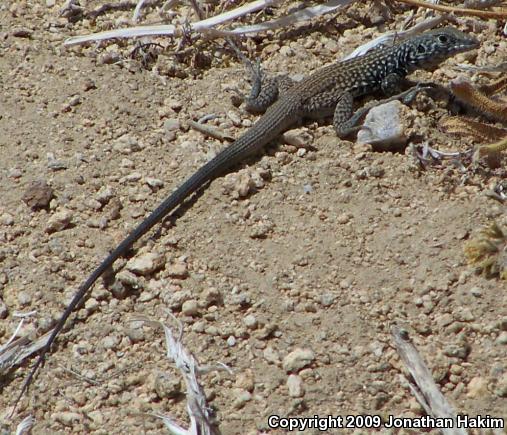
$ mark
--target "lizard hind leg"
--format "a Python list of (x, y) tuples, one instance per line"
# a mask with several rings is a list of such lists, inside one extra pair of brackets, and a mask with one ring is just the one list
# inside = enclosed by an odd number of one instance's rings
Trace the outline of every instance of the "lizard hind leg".
[(340, 96), (334, 110), (333, 123), (336, 133), (339, 138), (343, 138), (356, 131), (357, 131), (354, 120), (352, 119), (353, 111), (353, 95), (349, 92), (343, 92)]

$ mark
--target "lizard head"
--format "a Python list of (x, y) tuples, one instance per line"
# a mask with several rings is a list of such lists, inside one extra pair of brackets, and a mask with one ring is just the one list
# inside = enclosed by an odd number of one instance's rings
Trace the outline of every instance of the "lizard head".
[(428, 66), (436, 65), (448, 58), (458, 53), (477, 48), (480, 42), (472, 36), (451, 27), (446, 27), (426, 32), (401, 44), (405, 45), (406, 59), (407, 63), (414, 69), (421, 67), (428, 70)]

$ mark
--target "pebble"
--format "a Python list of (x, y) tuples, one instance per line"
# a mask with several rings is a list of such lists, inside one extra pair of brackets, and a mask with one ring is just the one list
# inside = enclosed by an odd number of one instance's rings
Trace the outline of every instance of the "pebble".
[(173, 263), (169, 265), (166, 267), (166, 271), (169, 277), (183, 279), (187, 277), (188, 277), (188, 271), (186, 263), (182, 262), (176, 262), (178, 263)]
[(252, 330), (257, 328), (258, 324), (257, 320), (255, 316), (251, 314), (248, 315), (243, 318), (243, 322), (247, 328)]
[(181, 379), (177, 376), (167, 374), (169, 373), (160, 372), (156, 372), (153, 377), (153, 388), (155, 392), (160, 399), (166, 399), (173, 398), (179, 396), (182, 392), (182, 388)]
[(116, 349), (120, 342), (120, 338), (116, 335), (110, 335), (105, 337), (102, 341), (102, 347), (105, 349), (109, 349), (113, 350)]
[(470, 290), (470, 292), (473, 296), (478, 297), (478, 298), (482, 296), (482, 290), (478, 287), (472, 287)]
[(149, 187), (153, 189), (160, 189), (162, 186), (163, 188), (164, 182), (161, 180), (156, 178), (150, 177), (146, 177), (145, 180)]
[(287, 372), (291, 372), (296, 371), (312, 363), (315, 359), (315, 353), (310, 349), (297, 348), (291, 352), (284, 358), (282, 363), (283, 369)]
[(357, 135), (357, 142), (363, 144), (367, 143), (373, 145), (375, 149), (390, 150), (396, 149), (407, 143), (407, 137), (405, 133), (406, 128), (402, 113), (407, 110), (406, 106), (396, 100), (379, 106), (373, 107), (366, 116), (363, 126)]
[(72, 412), (69, 411), (65, 412), (54, 412), (51, 416), (51, 420), (57, 421), (65, 426), (69, 427), (73, 426), (77, 423), (81, 423), (82, 418), (84, 417), (82, 415), (77, 413), (78, 412)]
[(113, 150), (119, 152), (123, 154), (131, 154), (132, 152), (141, 151), (142, 147), (137, 139), (127, 134), (122, 136), (113, 142), (112, 146)]
[(69, 226), (72, 220), (74, 214), (69, 210), (63, 209), (51, 215), (47, 222), (45, 230), (48, 233), (58, 232), (63, 230)]
[(273, 364), (278, 364), (280, 361), (280, 356), (278, 352), (272, 347), (271, 346), (267, 346), (263, 351), (263, 356), (266, 361)]
[[(235, 337), (231, 335), (231, 336), (228, 337), (226, 341), (228, 346), (230, 347), (234, 347), (236, 345), (237, 341)], [(0, 313), (0, 318), (2, 318), (1, 315)]]
[(313, 136), (309, 133), (307, 129), (293, 129), (288, 131), (283, 134), (283, 141), (286, 143), (295, 147), (304, 149), (304, 147), (313, 142)]
[(328, 307), (332, 305), (336, 299), (336, 295), (335, 295), (331, 293), (327, 292), (320, 295), (320, 302), (324, 307)]
[(186, 300), (182, 305), (182, 312), (184, 315), (191, 316), (196, 316), (198, 313), (198, 302), (193, 299), (189, 299), (191, 300)]
[(472, 398), (477, 398), (486, 397), (488, 394), (488, 390), (487, 385), (488, 383), (486, 379), (482, 377), (474, 377), (469, 381), (467, 388), (467, 397)]
[(132, 272), (139, 275), (148, 275), (161, 268), (164, 266), (166, 260), (164, 255), (157, 253), (149, 252), (140, 255), (129, 260), (125, 267)]
[(289, 396), (295, 398), (299, 397), (303, 397), (304, 393), (303, 379), (298, 375), (290, 374), (287, 380), (287, 386), (289, 394)]
[(7, 306), (3, 300), (4, 299), (0, 298), (0, 319), (5, 319), (8, 315), (9, 312)]
[(99, 190), (96, 196), (96, 201), (97, 201), (103, 205), (107, 204), (113, 197), (114, 195), (113, 189), (109, 186), (102, 186)]
[(181, 124), (179, 120), (180, 119), (172, 118), (170, 119), (166, 119), (164, 122), (164, 130), (167, 132), (171, 132), (179, 130), (181, 128)]
[(97, 311), (100, 306), (99, 302), (93, 297), (88, 298), (85, 303), (85, 308), (89, 314), (94, 312)]
[(248, 401), (249, 402), (252, 398), (252, 394), (249, 392), (245, 390), (239, 389), (235, 389), (234, 393), (233, 394), (235, 398), (233, 403), (233, 407), (236, 409), (242, 409)]
[(502, 331), (499, 335), (496, 340), (496, 343), (503, 345), (507, 345), (507, 333), (506, 331)]
[(347, 224), (351, 220), (353, 216), (349, 213), (343, 213), (339, 215), (336, 218), (337, 223), (342, 224)]
[(10, 226), (14, 224), (14, 217), (9, 213), (2, 213), (4, 214), (0, 215), (0, 223), (5, 226)]
[(17, 296), (18, 302), (22, 305), (27, 305), (31, 303), (32, 299), (32, 298), (29, 292), (23, 291), (19, 291), (18, 293), (17, 291)]
[(495, 387), (494, 393), (496, 396), (504, 398), (507, 397), (507, 373), (504, 373), (500, 379), (497, 382), (496, 389)]
[(23, 194), (22, 199), (31, 209), (47, 208), (50, 202), (54, 195), (53, 189), (49, 186), (45, 180), (36, 180), (30, 184)]
[(253, 392), (255, 385), (255, 380), (254, 375), (252, 370), (248, 369), (243, 372), (240, 373), (236, 376), (235, 387), (245, 390), (249, 392)]

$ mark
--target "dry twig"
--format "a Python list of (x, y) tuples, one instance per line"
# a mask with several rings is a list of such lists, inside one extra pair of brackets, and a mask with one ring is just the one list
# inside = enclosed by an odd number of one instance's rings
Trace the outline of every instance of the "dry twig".
[[(428, 368), (415, 347), (411, 342), (406, 331), (402, 330), (396, 326), (392, 326), (391, 331), (397, 351), (414, 381), (409, 380), (409, 385), (412, 392), (421, 405), (425, 410), (427, 414), (437, 418), (452, 418), (456, 423), (456, 411), (439, 390)], [(446, 435), (464, 435), (468, 434), (463, 430), (455, 427), (453, 428), (442, 428), (441, 431)]]
[(474, 9), (459, 8), (451, 6), (447, 6), (438, 4), (432, 4), (425, 2), (417, 0), (396, 0), (399, 2), (419, 7), (436, 10), (442, 12), (453, 13), (461, 15), (476, 16), (483, 18), (489, 19), (490, 18), (503, 19), (507, 18), (507, 10), (493, 11), (485, 11)]

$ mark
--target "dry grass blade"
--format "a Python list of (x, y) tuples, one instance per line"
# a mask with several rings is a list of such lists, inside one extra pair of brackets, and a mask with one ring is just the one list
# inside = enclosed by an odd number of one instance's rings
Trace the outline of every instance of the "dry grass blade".
[[(406, 367), (416, 384), (409, 383), (417, 399), (428, 413), (437, 418), (452, 418), (455, 422), (457, 416), (455, 410), (443, 395), (434, 381), (431, 373), (415, 347), (411, 342), (407, 333), (396, 326), (392, 326), (391, 331), (395, 344), (398, 353), (404, 362)], [(439, 429), (446, 435), (466, 435), (467, 431), (454, 427)]]
[(176, 338), (170, 328), (161, 322), (151, 320), (143, 316), (141, 316), (131, 320), (136, 321), (142, 321), (153, 327), (162, 328), (165, 334), (167, 352), (167, 356), (174, 361), (176, 366), (182, 374), (185, 380), (187, 395), (187, 410), (191, 423), (189, 429), (185, 429), (176, 423), (169, 417), (163, 417), (164, 422), (171, 432), (180, 435), (212, 435), (219, 433), (213, 422), (203, 389), (199, 383), (199, 374), (207, 370), (200, 367), (197, 361), (191, 353), (186, 350), (181, 341), (182, 335), (182, 325), (179, 323), (179, 332)]
[(18, 425), (16, 429), (15, 435), (22, 435), (29, 434), (34, 423), (35, 423), (35, 419), (32, 415), (28, 415), (30, 416), (25, 417)]
[(483, 18), (490, 18), (503, 19), (507, 18), (507, 10), (493, 11), (484, 11), (475, 9), (471, 9), (461, 8), (436, 4), (432, 4), (425, 2), (417, 0), (396, 0), (399, 2), (415, 6), (449, 13), (453, 13), (461, 15), (475, 16)]
[[(231, 21), (269, 6), (277, 5), (281, 0), (258, 0), (235, 9), (195, 23), (190, 23), (186, 30), (203, 33), (211, 37), (221, 37), (239, 35), (275, 29), (297, 22), (306, 21), (315, 17), (329, 13), (348, 5), (356, 0), (330, 0), (325, 4), (307, 8), (293, 13), (285, 17), (256, 25), (240, 27), (232, 30), (217, 30), (214, 26)], [(180, 36), (184, 35), (184, 29), (173, 25), (147, 25), (120, 29), (73, 37), (66, 40), (63, 45), (70, 46), (88, 42), (119, 38), (129, 38), (149, 36)]]

